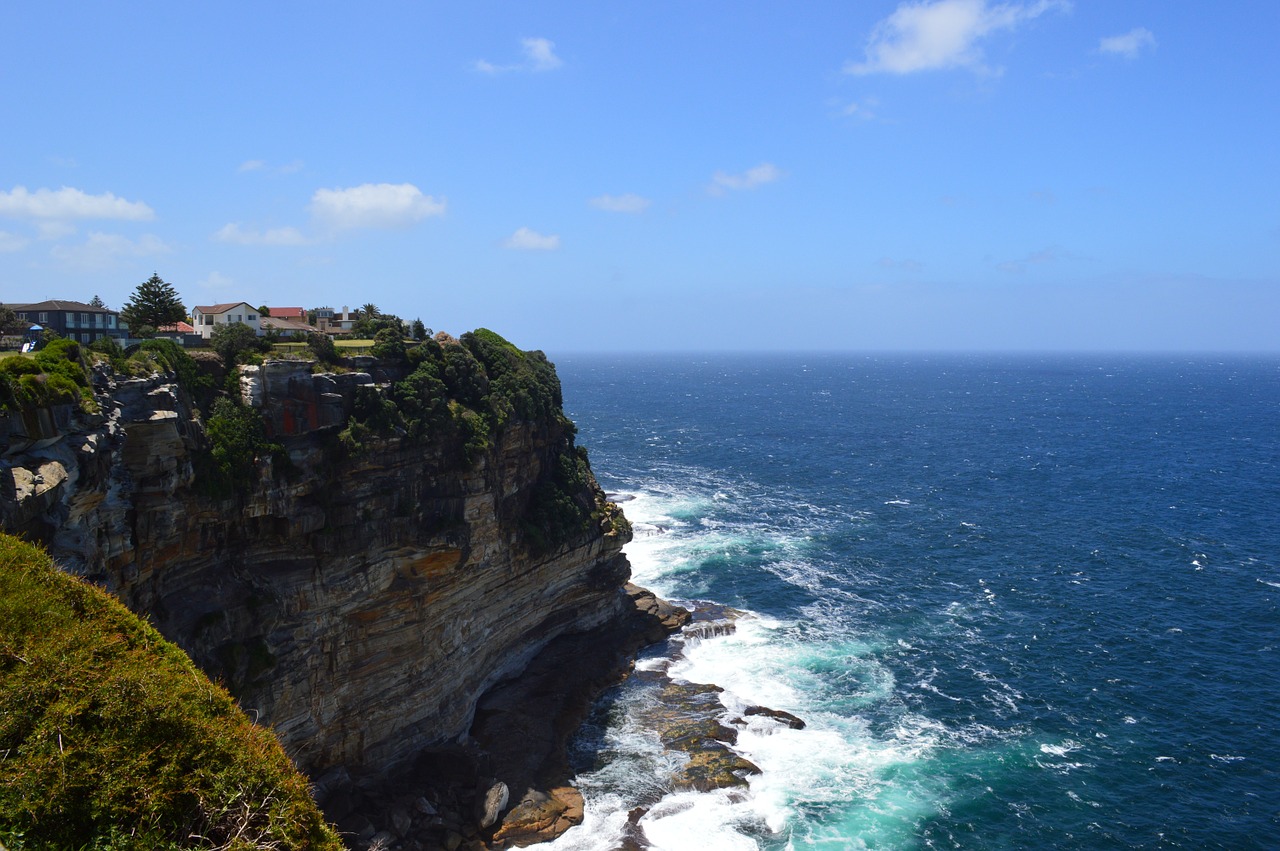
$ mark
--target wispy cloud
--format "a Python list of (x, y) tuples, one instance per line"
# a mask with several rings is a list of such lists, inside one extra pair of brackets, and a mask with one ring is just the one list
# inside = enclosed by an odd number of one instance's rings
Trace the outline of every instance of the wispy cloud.
[(39, 238), (45, 241), (56, 241), (76, 233), (78, 227), (64, 220), (46, 219), (35, 222)]
[(170, 253), (172, 249), (158, 237), (148, 234), (133, 240), (121, 235), (98, 232), (91, 232), (84, 243), (72, 246), (55, 246), (50, 253), (55, 259), (70, 266), (85, 269), (103, 269), (113, 267), (120, 259), (150, 257)]
[(253, 159), (241, 163), (237, 169), (237, 173), (264, 172), (278, 174), (293, 174), (303, 169), (303, 161), (297, 160), (281, 165), (275, 166), (269, 165), (265, 160)]
[(503, 242), (503, 247), (508, 249), (542, 251), (557, 250), (560, 246), (560, 235), (543, 235), (527, 227), (522, 227), (517, 230)]
[(233, 222), (223, 226), (211, 237), (216, 241), (244, 245), (289, 246), (307, 245), (311, 242), (299, 229), (292, 227), (285, 227), (262, 230), (246, 230), (238, 223)]
[(1156, 40), (1154, 35), (1149, 29), (1138, 27), (1122, 35), (1100, 38), (1098, 50), (1104, 54), (1123, 57), (1130, 60), (1135, 59), (1145, 50), (1154, 50), (1156, 46)]
[(205, 279), (196, 282), (196, 286), (219, 293), (228, 291), (237, 286), (237, 282), (233, 279), (216, 271), (211, 271)]
[(446, 200), (424, 195), (413, 183), (393, 184), (381, 183), (338, 189), (319, 189), (313, 195), (309, 208), (312, 215), (329, 227), (336, 230), (360, 228), (404, 228), (427, 217), (443, 215), (446, 209)]
[(783, 172), (771, 163), (764, 162), (740, 174), (731, 174), (718, 170), (713, 176), (709, 190), (712, 194), (721, 195), (730, 190), (737, 191), (754, 189), (760, 186), (777, 181), (783, 176)]
[(995, 265), (1001, 271), (1013, 274), (1022, 274), (1028, 271), (1031, 267), (1053, 262), (1059, 259), (1061, 253), (1052, 247), (1047, 247), (1030, 253), (1020, 260), (1005, 261)]
[(851, 101), (840, 104), (839, 112), (841, 116), (848, 118), (856, 118), (862, 120), (873, 120), (877, 118), (876, 110), (879, 104), (878, 98), (867, 96), (861, 102)]
[(9, 253), (19, 251), (25, 248), (31, 241), (27, 238), (0, 230), (0, 253)]
[(1051, 10), (1071, 8), (1067, 0), (1039, 0), (1033, 3), (1009, 3), (990, 5), (984, 0), (935, 0), (935, 2), (905, 2), (875, 27), (868, 41), (863, 62), (847, 62), (844, 71), (857, 75), (880, 73), (906, 74), (924, 71), (963, 68), (982, 73), (994, 73), (985, 64), (979, 41), (997, 32), (1010, 30)]
[(652, 204), (649, 199), (634, 194), (612, 195), (605, 194), (589, 199), (588, 203), (594, 208), (610, 212), (630, 213), (634, 214), (643, 212)]
[(910, 273), (914, 273), (922, 271), (924, 267), (922, 263), (911, 258), (895, 259), (890, 257), (884, 256), (877, 261), (877, 265), (885, 269), (897, 270)]
[(511, 64), (497, 64), (481, 59), (473, 63), (476, 70), (488, 74), (497, 74), (514, 71), (537, 72), (549, 71), (561, 66), (564, 62), (555, 54), (553, 42), (546, 38), (523, 38), (521, 42), (524, 61)]
[(9, 191), (0, 191), (0, 215), (16, 218), (49, 219), (106, 219), (143, 221), (154, 219), (154, 211), (147, 204), (137, 201), (128, 201), (109, 192), (92, 195), (75, 188), (63, 187), (57, 190), (42, 188), (32, 192), (20, 185)]

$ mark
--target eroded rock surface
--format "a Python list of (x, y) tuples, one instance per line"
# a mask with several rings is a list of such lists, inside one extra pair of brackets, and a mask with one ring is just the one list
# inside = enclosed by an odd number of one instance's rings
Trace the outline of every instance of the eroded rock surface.
[[(601, 642), (581, 638), (627, 620), (639, 602), (649, 610), (639, 634), (623, 630), (635, 646), (679, 624), (679, 614), (636, 589), (622, 590), (630, 569), (621, 551), (630, 534), (592, 479), (577, 498), (595, 506), (594, 524), (545, 552), (528, 544), (523, 523), (531, 501), (558, 457), (573, 447), (572, 426), (563, 420), (509, 422), (480, 456), (463, 465), (451, 447), (394, 436), (372, 439), (354, 456), (339, 451), (335, 435), (356, 388), (397, 378), (373, 369), (336, 376), (313, 375), (310, 364), (268, 365), (241, 375), (242, 397), (262, 410), (269, 434), (283, 445), (288, 462), (260, 462), (257, 486), (242, 496), (216, 500), (201, 492), (195, 469), (210, 447), (198, 413), (173, 378), (121, 379), (101, 376), (101, 416), (54, 412), (3, 423), (0, 471), (0, 522), (42, 543), (65, 568), (102, 583), (228, 685), (251, 715), (274, 729), (299, 766), (317, 780), (317, 794), (333, 818), (348, 822), (354, 846), (395, 838), (389, 847), (435, 847), (409, 834), (434, 818), (440, 845), (480, 842), (473, 791), (437, 793), (441, 763), (467, 763), (473, 723), (494, 741), (516, 735), (502, 725), (519, 723), (500, 695), (537, 659), (551, 681), (587, 680), (566, 703), (554, 688), (539, 694), (543, 730), (531, 721), (524, 733), (531, 755), (510, 771), (464, 769), (509, 784), (507, 810), (546, 802), (526, 799), (529, 788), (565, 805), (552, 825), (581, 817), (572, 793), (545, 781), (585, 696), (617, 679), (617, 666), (594, 674)], [(417, 777), (394, 807), (366, 815), (390, 778)], [(429, 776), (420, 759), (435, 749), (437, 776)]]

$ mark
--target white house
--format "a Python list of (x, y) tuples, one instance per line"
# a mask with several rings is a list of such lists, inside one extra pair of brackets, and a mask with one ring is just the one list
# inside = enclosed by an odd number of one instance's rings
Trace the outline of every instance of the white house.
[(230, 324), (246, 324), (253, 328), (256, 335), (262, 336), (259, 313), (256, 307), (244, 302), (204, 306), (196, 306), (191, 310), (194, 328), (205, 340), (210, 338), (216, 326)]

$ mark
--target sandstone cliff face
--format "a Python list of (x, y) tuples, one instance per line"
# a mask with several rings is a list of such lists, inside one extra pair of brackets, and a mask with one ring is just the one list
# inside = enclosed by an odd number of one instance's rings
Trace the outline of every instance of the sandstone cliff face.
[(353, 458), (337, 450), (334, 433), (350, 411), (353, 389), (386, 377), (377, 374), (311, 375), (310, 364), (279, 363), (245, 370), (241, 395), (263, 411), (269, 433), (289, 457), (259, 463), (259, 485), (241, 497), (217, 501), (200, 494), (194, 462), (210, 449), (198, 415), (180, 387), (165, 377), (119, 380), (104, 372), (96, 374), (102, 416), (66, 416), (34, 437), (12, 423), (0, 423), (4, 454), (0, 469), (0, 519), (6, 528), (43, 542), (63, 566), (103, 583), (233, 689), (246, 709), (274, 728), (288, 751), (312, 777), (340, 764), (354, 775), (384, 776), (425, 748), (455, 741), (468, 733), (479, 697), (493, 685), (520, 672), (537, 652), (558, 636), (590, 630), (618, 616), (627, 600), (620, 589), (630, 572), (621, 550), (626, 536), (593, 481), (583, 498), (597, 501), (598, 524), (540, 556), (527, 545), (522, 523), (536, 488), (574, 438), (562, 421), (510, 421), (469, 467), (432, 441), (393, 436), (369, 441)]

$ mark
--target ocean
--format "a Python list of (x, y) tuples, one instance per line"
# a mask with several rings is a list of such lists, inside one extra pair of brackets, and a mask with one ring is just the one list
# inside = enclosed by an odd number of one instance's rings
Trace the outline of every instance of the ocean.
[(791, 712), (807, 722), (801, 730), (753, 717), (735, 748), (762, 769), (746, 790), (677, 791), (663, 779), (674, 760), (642, 720), (652, 694), (635, 682), (611, 691), (575, 742), (574, 765), (587, 802), (585, 822), (548, 847), (557, 851), (609, 851), (619, 846), (632, 810), (652, 847), (662, 849), (1280, 849), (1280, 359), (1195, 356), (670, 354), (557, 357), (565, 401), (602, 486), (620, 501), (637, 533), (627, 550), (637, 582), (686, 605), (722, 604), (743, 610), (734, 633), (651, 650), (639, 667), (656, 667), (672, 651), (671, 676), (721, 686), (726, 719), (753, 703)]

